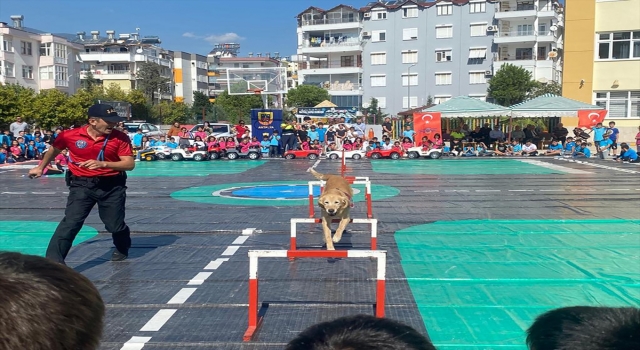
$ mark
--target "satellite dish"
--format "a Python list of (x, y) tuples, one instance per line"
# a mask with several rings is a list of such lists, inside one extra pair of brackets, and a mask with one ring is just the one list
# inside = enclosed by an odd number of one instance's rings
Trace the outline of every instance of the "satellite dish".
[(143, 53), (143, 50), (140, 48), (139, 47), (136, 51), (136, 53), (141, 54)]
[(556, 51), (552, 51), (548, 53), (548, 57), (553, 58), (557, 57), (557, 55), (558, 55)]
[(555, 25), (553, 25), (550, 27), (550, 31), (554, 31), (554, 32), (559, 28)]

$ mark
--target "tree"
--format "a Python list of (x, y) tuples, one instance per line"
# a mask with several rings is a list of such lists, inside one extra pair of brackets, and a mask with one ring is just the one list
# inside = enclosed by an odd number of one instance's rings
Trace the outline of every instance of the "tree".
[(44, 129), (50, 129), (58, 125), (68, 126), (74, 123), (74, 117), (66, 115), (64, 106), (67, 102), (67, 95), (56, 89), (50, 89), (46, 90), (41, 90), (33, 102), (33, 115), (38, 126)]
[(330, 100), (330, 96), (327, 90), (313, 85), (299, 85), (298, 87), (291, 89), (287, 92), (287, 105), (290, 107), (312, 107), (326, 100)]
[(144, 94), (141, 90), (135, 89), (128, 91), (124, 100), (131, 104), (131, 115), (132, 119), (142, 119), (144, 120), (150, 118), (150, 107)]
[(209, 100), (208, 96), (203, 93), (199, 91), (193, 91), (193, 103), (191, 109), (191, 114), (198, 119), (203, 115), (203, 110), (205, 115), (208, 115), (213, 109), (213, 104)]
[[(221, 107), (228, 121), (235, 123), (242, 119), (247, 119), (250, 115), (251, 109), (264, 108), (262, 99), (260, 95), (229, 95), (227, 91), (225, 91), (216, 98), (216, 105)], [(239, 83), (231, 87), (231, 91), (240, 91), (242, 87), (242, 83)], [(246, 88), (242, 91), (246, 92)]]
[(33, 114), (33, 104), (36, 94), (34, 90), (17, 84), (0, 85), (0, 125), (6, 126), (15, 121), (15, 118), (19, 116), (26, 122), (32, 125), (34, 121)]
[(60, 116), (64, 116), (66, 123), (62, 121), (54, 123), (54, 125), (58, 125), (69, 126), (75, 124), (82, 124), (86, 121), (88, 108), (96, 102), (97, 96), (93, 90), (94, 89), (80, 89), (74, 94), (65, 99), (65, 103), (59, 107), (58, 112)]
[(524, 101), (529, 93), (535, 85), (530, 72), (523, 68), (509, 64), (504, 64), (489, 81), (488, 94), (499, 104), (503, 106), (510, 106)]
[(102, 99), (109, 101), (125, 101), (127, 96), (127, 93), (122, 89), (120, 85), (113, 83), (110, 84), (105, 88), (101, 98)]
[(142, 91), (151, 103), (153, 103), (154, 98), (154, 93), (159, 92), (166, 92), (170, 91), (169, 88), (170, 79), (162, 76), (161, 73), (163, 68), (158, 64), (151, 62), (145, 62), (140, 65), (136, 75), (137, 84), (137, 89)]
[[(388, 114), (382, 112), (379, 106), (379, 101), (375, 98), (372, 97), (369, 103), (369, 106), (361, 109), (361, 111), (365, 117), (365, 123), (372, 122), (372, 124), (375, 116), (375, 120), (381, 124), (383, 122), (384, 118), (388, 116)], [(367, 119), (371, 118), (371, 120)]]
[(91, 71), (88, 71), (86, 74), (84, 79), (82, 79), (82, 88), (87, 89), (85, 90), (90, 90), (98, 86), (99, 86), (99, 81), (96, 79)]
[(189, 106), (188, 106), (181, 102), (177, 102), (161, 101), (160, 103), (152, 106), (151, 111), (153, 116), (164, 124), (172, 124), (178, 122), (182, 124), (187, 122), (190, 118), (189, 113), (190, 113)]
[(562, 88), (560, 84), (556, 81), (552, 81), (545, 83), (540, 82), (536, 81), (533, 86), (527, 97), (532, 98), (538, 97), (547, 94), (552, 94), (556, 95), (561, 96), (561, 92)]

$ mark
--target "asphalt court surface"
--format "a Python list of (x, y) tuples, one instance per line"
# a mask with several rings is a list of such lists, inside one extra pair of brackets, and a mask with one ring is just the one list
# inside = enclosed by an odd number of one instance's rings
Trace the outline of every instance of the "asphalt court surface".
[[(379, 222), (379, 248), (388, 251), (386, 315), (407, 323), (430, 337), (441, 349), (524, 349), (524, 330), (535, 316), (551, 308), (570, 305), (640, 305), (640, 212), (637, 206), (640, 195), (640, 166), (593, 160), (584, 162), (537, 157), (518, 159), (472, 159), (347, 161), (349, 176), (368, 176), (382, 194), (374, 194), (373, 211)], [(136, 174), (129, 178), (127, 221), (135, 234), (129, 261), (109, 263), (111, 241), (95, 212), (87, 219), (82, 240), (70, 253), (67, 263), (93, 280), (107, 304), (107, 323), (101, 349), (279, 349), (300, 331), (315, 323), (354, 313), (373, 313), (375, 264), (368, 260), (260, 259), (260, 301), (269, 303), (263, 325), (252, 343), (241, 342), (247, 323), (248, 249), (288, 249), (290, 218), (306, 218), (309, 209), (301, 187), (315, 179), (305, 171), (314, 163), (307, 160), (236, 161), (137, 163)], [(22, 176), (28, 170), (2, 166), (0, 173), (0, 248), (43, 255), (48, 237), (62, 216), (66, 201), (64, 179), (55, 176), (32, 181)], [(337, 249), (367, 249), (369, 242), (367, 225), (351, 225)], [(319, 225), (299, 225), (298, 248), (320, 249), (323, 242)], [(255, 198), (217, 204), (209, 201), (215, 193)], [(340, 161), (321, 160), (316, 169), (328, 173), (339, 173)], [(366, 218), (364, 200), (356, 201), (352, 217)], [(277, 183), (266, 192), (260, 192), (260, 184)], [(191, 201), (178, 197), (187, 190)]]

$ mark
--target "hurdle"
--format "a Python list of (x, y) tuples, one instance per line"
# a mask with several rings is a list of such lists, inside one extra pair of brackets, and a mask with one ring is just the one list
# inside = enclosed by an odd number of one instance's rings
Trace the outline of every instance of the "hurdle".
[(248, 255), (250, 260), (249, 283), (248, 323), (248, 327), (243, 336), (243, 342), (251, 341), (261, 325), (265, 315), (259, 315), (258, 310), (258, 259), (261, 258), (368, 258), (377, 258), (376, 295), (375, 316), (379, 318), (384, 317), (385, 299), (386, 257), (386, 251), (349, 250), (331, 251), (301, 250), (297, 251), (285, 250), (249, 250)]
[[(322, 222), (322, 218), (292, 218), (290, 224), (290, 251), (297, 251), (297, 225), (299, 224), (308, 223), (317, 224)], [(358, 224), (370, 224), (371, 228), (371, 240), (370, 249), (374, 251), (377, 249), (377, 233), (378, 229), (377, 226), (378, 220), (372, 218), (364, 219), (352, 218), (349, 223)], [(340, 219), (333, 219), (332, 223), (340, 222)]]
[[(365, 199), (367, 207), (367, 218), (373, 218), (372, 206), (371, 183), (368, 177), (358, 177), (348, 176), (344, 178), (351, 184), (360, 185), (365, 185)], [(314, 185), (319, 185), (322, 193), (324, 187), (325, 181), (308, 181), (308, 190), (309, 212), (309, 218), (313, 218), (315, 215), (315, 205), (314, 200), (313, 189)]]

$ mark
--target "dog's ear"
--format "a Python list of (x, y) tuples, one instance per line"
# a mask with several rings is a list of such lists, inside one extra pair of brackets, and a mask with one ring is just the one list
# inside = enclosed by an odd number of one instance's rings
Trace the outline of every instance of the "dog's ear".
[(342, 199), (341, 202), (342, 206), (346, 208), (349, 204), (349, 201), (346, 199)]
[(324, 209), (325, 207), (323, 201), (324, 203), (324, 201), (323, 197), (319, 197), (318, 202), (319, 207), (323, 208)]

